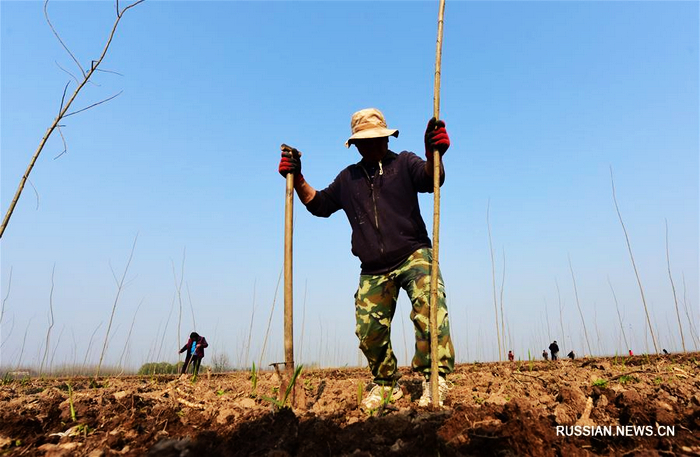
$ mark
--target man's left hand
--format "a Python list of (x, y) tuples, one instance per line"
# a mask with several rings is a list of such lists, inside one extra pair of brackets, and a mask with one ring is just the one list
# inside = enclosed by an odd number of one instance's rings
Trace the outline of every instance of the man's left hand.
[(429, 161), (433, 161), (433, 151), (437, 149), (441, 155), (444, 155), (450, 145), (450, 141), (446, 130), (444, 121), (431, 118), (428, 123), (424, 137), (425, 148), (426, 156)]

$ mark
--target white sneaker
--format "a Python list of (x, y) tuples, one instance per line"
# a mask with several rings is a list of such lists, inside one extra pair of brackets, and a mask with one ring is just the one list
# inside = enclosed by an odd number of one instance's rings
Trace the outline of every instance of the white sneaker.
[[(421, 407), (429, 407), (432, 403), (432, 398), (430, 386), (430, 382), (428, 380), (424, 380), (422, 384), (423, 386), (423, 391), (422, 395), (419, 400), (418, 405)], [(449, 390), (453, 388), (452, 384), (447, 381), (442, 377), (439, 377), (438, 389), (439, 393), (439, 405), (442, 407), (445, 400), (447, 396)]]
[(362, 400), (362, 407), (366, 410), (375, 410), (380, 407), (380, 405), (392, 402), (402, 397), (403, 393), (398, 384), (393, 387), (389, 386), (375, 385), (366, 398)]

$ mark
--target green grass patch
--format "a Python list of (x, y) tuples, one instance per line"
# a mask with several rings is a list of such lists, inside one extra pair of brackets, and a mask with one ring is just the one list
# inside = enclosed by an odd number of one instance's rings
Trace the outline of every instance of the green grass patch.
[[(282, 399), (279, 399), (262, 396), (262, 399), (272, 403), (276, 408), (281, 409), (287, 407), (286, 403), (296, 383), (298, 377), (303, 369), (303, 365), (298, 365), (295, 369), (292, 377), (283, 395)], [(277, 389), (276, 387), (273, 391)]]

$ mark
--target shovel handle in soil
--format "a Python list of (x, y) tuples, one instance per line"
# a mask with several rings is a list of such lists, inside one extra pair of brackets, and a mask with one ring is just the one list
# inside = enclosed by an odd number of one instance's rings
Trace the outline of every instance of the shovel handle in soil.
[[(285, 370), (289, 379), (294, 371), (293, 330), (293, 208), (294, 186), (294, 175), (289, 172), (286, 176), (285, 209), (284, 261), (284, 334), (285, 356)], [(296, 158), (301, 157), (301, 152), (295, 148), (282, 143), (281, 148), (282, 152), (289, 152)]]

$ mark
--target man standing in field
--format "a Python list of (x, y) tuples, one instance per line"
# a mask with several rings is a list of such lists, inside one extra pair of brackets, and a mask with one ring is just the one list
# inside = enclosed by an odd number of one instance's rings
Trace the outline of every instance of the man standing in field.
[(549, 349), (551, 353), (551, 360), (555, 361), (556, 360), (558, 359), (559, 347), (556, 340), (549, 345)]
[[(359, 162), (344, 169), (326, 189), (317, 192), (302, 176), (300, 157), (283, 151), (279, 167), (281, 175), (294, 174), (294, 187), (301, 201), (313, 215), (326, 218), (342, 208), (352, 227), (352, 253), (361, 259), (361, 272), (358, 290), (355, 295), (356, 332), (374, 378), (375, 385), (362, 403), (365, 409), (377, 409), (387, 397), (397, 399), (403, 394), (397, 383), (400, 376), (390, 338), (391, 322), (395, 312), (399, 289), (405, 289), (412, 304), (411, 318), (414, 324), (416, 344), (411, 368), (424, 376), (423, 393), (419, 401), (419, 406), (428, 406), (431, 402), (430, 384), (430, 341), (429, 326), (430, 304), (430, 274), (432, 259), (432, 246), (420, 211), (417, 193), (433, 192), (433, 150), (444, 154), (450, 145), (444, 122), (433, 118), (429, 121), (424, 137), (426, 161), (411, 152), (396, 153), (388, 149), (389, 136), (398, 137), (398, 130), (388, 129), (383, 115), (377, 108), (367, 108), (354, 113), (351, 119), (351, 135), (345, 146), (355, 145), (362, 158)], [(454, 349), (451, 341), (444, 286), (441, 275), (438, 279), (438, 303), (439, 405), (443, 404), (449, 388), (445, 376), (454, 370)], [(439, 180), (444, 183), (444, 167)]]

